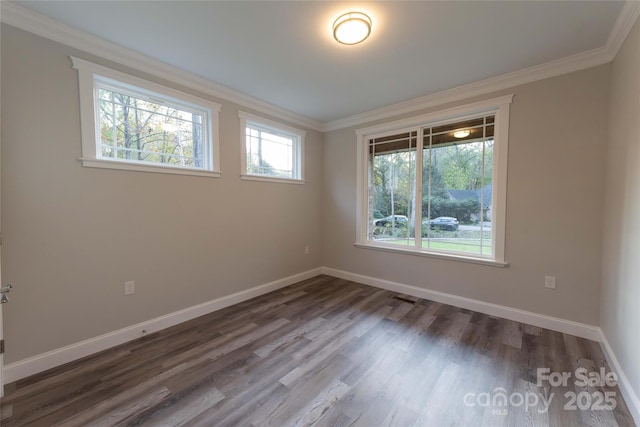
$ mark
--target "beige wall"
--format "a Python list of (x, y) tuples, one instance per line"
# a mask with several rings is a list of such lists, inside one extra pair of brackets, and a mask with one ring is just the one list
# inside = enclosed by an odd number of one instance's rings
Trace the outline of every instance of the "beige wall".
[[(606, 192), (604, 220), (604, 236), (601, 317), (601, 327), (637, 395), (640, 396), (640, 20), (638, 20), (612, 65), (609, 128), (606, 170)], [(634, 405), (640, 405), (640, 401), (636, 401)]]
[[(70, 54), (126, 71), (121, 67), (26, 32), (2, 24), (1, 44), (2, 54), (2, 281), (14, 284), (11, 304), (4, 305), (6, 364), (242, 290), (321, 266), (321, 188), (322, 160), (321, 133), (308, 130), (306, 141), (306, 185), (240, 181), (239, 121), (236, 106), (214, 98), (223, 104), (220, 127), (222, 179), (85, 168), (76, 160), (81, 154), (77, 72), (71, 68)], [(136, 295), (123, 297), (123, 281), (136, 281)], [(304, 255), (304, 245), (310, 245), (310, 255)]]
[[(506, 237), (506, 260), (511, 264), (507, 269), (410, 255), (395, 254), (355, 247), (356, 171), (356, 146), (355, 127), (326, 133), (324, 139), (324, 265), (330, 267), (411, 285), (594, 325), (598, 324), (600, 282), (603, 181), (608, 97), (609, 65), (594, 68), (522, 86), (449, 106), (510, 93), (515, 94), (511, 109), (509, 152)], [(557, 291), (544, 289), (544, 275), (557, 275)]]

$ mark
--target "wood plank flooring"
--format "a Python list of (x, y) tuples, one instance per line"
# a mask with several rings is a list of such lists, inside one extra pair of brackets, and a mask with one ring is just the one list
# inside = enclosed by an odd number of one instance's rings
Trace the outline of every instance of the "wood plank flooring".
[[(566, 385), (537, 384), (537, 368), (548, 368), (553, 372), (573, 372), (580, 367), (595, 373), (601, 367), (610, 370), (598, 343), (547, 330), (326, 276), (317, 277), (8, 385), (0, 404), (1, 426), (361, 426), (634, 426), (633, 421), (618, 388), (593, 385), (578, 387), (572, 377)], [(615, 410), (592, 408), (603, 392), (614, 392)], [(564, 393), (575, 393), (583, 410), (569, 410), (564, 407), (572, 402)], [(551, 398), (547, 411), (541, 400)]]

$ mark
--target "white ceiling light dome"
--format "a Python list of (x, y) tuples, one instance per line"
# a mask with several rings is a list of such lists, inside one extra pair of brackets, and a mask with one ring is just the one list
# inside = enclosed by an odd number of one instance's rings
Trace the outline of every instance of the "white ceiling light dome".
[(470, 130), (466, 129), (460, 129), (453, 132), (453, 136), (456, 138), (464, 138), (470, 135)]
[(372, 23), (371, 18), (367, 15), (361, 12), (349, 12), (342, 15), (335, 20), (333, 26), (333, 33), (334, 37), (339, 43), (347, 45), (352, 45), (360, 43), (367, 39), (371, 33)]

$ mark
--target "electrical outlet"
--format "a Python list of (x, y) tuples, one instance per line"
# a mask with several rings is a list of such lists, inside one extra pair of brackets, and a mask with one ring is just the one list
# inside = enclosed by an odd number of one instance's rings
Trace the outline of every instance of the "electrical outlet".
[(545, 287), (551, 289), (556, 289), (556, 276), (545, 276)]
[(305, 246), (304, 251), (305, 254), (309, 254), (309, 250), (310, 250), (309, 246)]
[(130, 295), (135, 293), (135, 282), (133, 281), (128, 281), (124, 283), (124, 295)]

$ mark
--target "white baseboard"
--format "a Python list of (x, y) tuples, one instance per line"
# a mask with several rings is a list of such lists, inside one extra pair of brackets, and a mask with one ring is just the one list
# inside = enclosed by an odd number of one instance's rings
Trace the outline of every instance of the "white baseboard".
[(560, 318), (476, 300), (446, 293), (362, 275), (332, 268), (322, 267), (322, 273), (331, 276), (404, 294), (426, 299), (499, 317), (592, 340), (599, 341), (610, 367), (618, 376), (618, 386), (636, 424), (640, 427), (640, 399), (629, 382), (604, 333), (599, 327)]
[(607, 360), (613, 372), (615, 372), (618, 377), (618, 385), (631, 414), (635, 421), (636, 425), (640, 426), (640, 398), (636, 392), (632, 387), (618, 360), (603, 331), (600, 329), (600, 342)]
[(317, 268), (294, 275), (190, 307), (162, 316), (57, 349), (6, 365), (3, 370), (4, 382), (9, 383), (78, 359), (141, 337), (143, 328), (149, 334), (184, 322), (273, 291), (316, 276), (322, 273), (322, 268)]
[(427, 299), (446, 304), (536, 326), (600, 342), (610, 367), (618, 376), (618, 385), (636, 424), (640, 427), (640, 399), (630, 384), (609, 343), (601, 328), (595, 326), (500, 305), (471, 299), (450, 294), (395, 282), (326, 267), (321, 268), (323, 274), (421, 298)]
[(619, 376), (619, 386), (622, 394), (636, 423), (640, 426), (640, 399), (630, 384), (605, 335), (599, 327), (486, 302), (471, 299), (446, 293), (326, 267), (322, 267), (307, 271), (184, 309), (102, 335), (16, 362), (6, 365), (3, 370), (5, 384), (9, 383), (124, 343), (140, 337), (143, 329), (151, 333), (176, 325), (195, 318), (322, 274), (327, 275), (446, 304), (585, 338), (601, 342), (607, 360), (612, 369)]
[(470, 310), (532, 325), (597, 341), (600, 339), (599, 327), (527, 311), (496, 304), (485, 302), (441, 292), (353, 273), (332, 268), (322, 267), (322, 273), (328, 275), (392, 291), (430, 300)]

